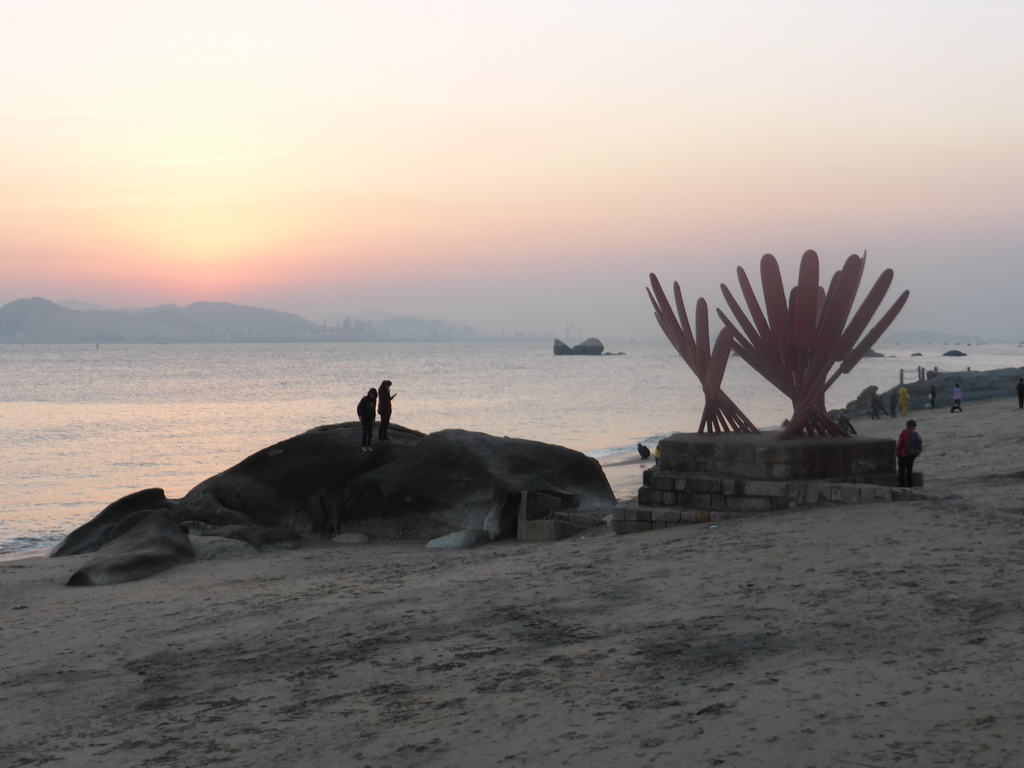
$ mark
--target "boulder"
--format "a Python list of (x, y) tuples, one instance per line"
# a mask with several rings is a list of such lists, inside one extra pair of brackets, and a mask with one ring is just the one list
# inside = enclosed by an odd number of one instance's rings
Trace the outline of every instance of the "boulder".
[(427, 548), (436, 549), (462, 549), (471, 548), (488, 541), (488, 537), (485, 531), (478, 529), (468, 529), (455, 532), (429, 541), (426, 545)]
[(614, 506), (614, 495), (597, 460), (571, 449), (539, 442), (454, 429), (429, 434), (400, 459), (369, 471), (348, 484), (342, 506), (348, 516), (337, 521), (338, 530), (360, 530), (374, 536), (390, 538), (433, 538), (464, 529), (483, 529), (490, 540), (515, 536), (521, 492), (528, 491), (575, 497), (586, 506)]
[(560, 340), (556, 338), (553, 344), (553, 353), (556, 355), (569, 355), (573, 354), (571, 347)]
[(151, 488), (132, 493), (110, 504), (88, 522), (73, 531), (51, 550), (49, 557), (58, 557), (95, 552), (110, 540), (112, 532), (124, 519), (137, 513), (172, 509), (175, 503), (166, 499), (163, 489)]
[(198, 561), (251, 556), (257, 554), (257, 550), (253, 546), (242, 540), (217, 536), (199, 536), (189, 535), (189, 540)]
[(602, 342), (596, 338), (591, 337), (573, 347), (573, 353), (579, 355), (601, 355), (604, 350), (604, 346)]
[(269, 551), (300, 548), (305, 544), (305, 539), (300, 535), (283, 528), (259, 526), (235, 525), (225, 525), (207, 529), (203, 536), (218, 537), (238, 540), (244, 542), (257, 551)]
[(331, 537), (345, 533), (363, 533), (373, 538), (430, 540), (463, 529), (485, 529), (490, 540), (515, 536), (520, 491), (541, 491), (575, 496), (591, 506), (614, 505), (615, 498), (597, 461), (578, 452), (546, 443), (458, 430), (445, 430), (428, 435), (391, 424), (391, 442), (377, 443), (372, 454), (360, 451), (360, 426), (354, 422), (311, 430), (258, 452), (237, 465), (197, 485), (181, 501), (174, 514), (181, 520), (201, 519), (204, 510), (227, 508), (267, 528), (282, 528), (306, 537)]
[[(120, 560), (103, 565), (91, 563), (73, 583), (105, 583), (142, 577), (172, 564), (196, 559), (187, 534), (240, 540), (258, 550), (298, 547), (308, 538), (328, 538), (357, 534), (365, 538), (439, 540), (431, 546), (452, 546), (456, 540), (442, 538), (459, 532), (458, 546), (516, 536), (522, 507), (528, 519), (550, 516), (551, 511), (614, 506), (616, 500), (598, 461), (575, 450), (540, 442), (453, 429), (425, 435), (392, 423), (389, 442), (377, 442), (372, 453), (361, 451), (361, 428), (357, 421), (315, 428), (255, 453), (238, 464), (198, 484), (180, 502), (168, 502), (157, 488), (137, 493), (111, 505), (96, 518), (70, 534), (60, 548), (101, 540), (108, 542), (100, 555), (116, 554)], [(143, 508), (159, 503), (167, 507), (155, 513)], [(132, 547), (139, 548), (137, 559), (127, 557)]]
[(168, 511), (160, 510), (151, 513), (118, 538), (104, 545), (94, 558), (73, 574), (66, 584), (70, 586), (94, 586), (114, 584), (141, 579), (182, 563), (195, 562), (196, 558), (186, 531)]
[(560, 340), (556, 338), (553, 345), (553, 351), (555, 355), (601, 355), (605, 349), (602, 341), (592, 337), (572, 347), (570, 347)]
[[(884, 405), (888, 410), (890, 395), (902, 386), (906, 387), (911, 397), (911, 408), (924, 407), (928, 401), (930, 388), (935, 385), (938, 395), (938, 403), (942, 406), (949, 402), (954, 384), (962, 385), (965, 403), (997, 398), (1009, 398), (1016, 407), (1016, 383), (1024, 374), (1024, 367), (980, 371), (969, 370), (950, 373), (939, 373), (929, 370), (925, 381), (908, 382), (903, 385), (898, 384), (885, 391), (879, 391)], [(878, 387), (870, 386), (861, 392), (857, 399), (846, 404), (845, 409), (850, 417), (870, 415), (870, 395)], [(838, 410), (829, 412), (832, 418), (838, 417)]]
[(363, 474), (402, 459), (425, 435), (392, 423), (389, 428), (390, 441), (376, 443), (372, 453), (361, 452), (361, 427), (357, 421), (340, 424), (318, 427), (256, 452), (238, 464), (198, 484), (179, 503), (175, 513), (179, 519), (193, 521), (207, 520), (211, 510), (217, 510), (220, 517), (239, 515), (253, 525), (285, 529), (306, 537), (330, 537), (344, 531), (338, 527), (338, 521), (352, 516), (344, 503), (347, 485)]

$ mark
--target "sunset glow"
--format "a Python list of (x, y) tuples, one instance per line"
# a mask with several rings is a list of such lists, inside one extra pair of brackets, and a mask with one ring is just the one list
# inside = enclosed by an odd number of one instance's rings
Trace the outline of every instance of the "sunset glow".
[[(517, 327), (545, 332), (573, 323), (595, 334), (657, 335), (643, 292), (647, 273), (688, 281), (688, 290), (717, 300), (717, 284), (771, 250), (787, 270), (811, 247), (831, 269), (850, 253), (869, 251), (869, 271), (891, 265), (913, 296), (896, 329), (935, 325), (929, 306), (966, 298), (964, 291), (1021, 281), (1024, 105), (1016, 95), (1024, 69), (1021, 11), (1014, 4), (884, 3), (839, 4), (542, 3), (266, 3), (158, 4), (111, 0), (39, 0), (7, 8), (0, 60), (0, 304), (23, 297), (75, 298), (108, 306), (222, 300), (298, 312), (312, 320), (373, 310), (440, 318), (490, 329)], [(990, 314), (958, 319), (955, 330), (985, 334), (1021, 324), (1016, 299)], [(504, 287), (485, 303), (468, 295)]]

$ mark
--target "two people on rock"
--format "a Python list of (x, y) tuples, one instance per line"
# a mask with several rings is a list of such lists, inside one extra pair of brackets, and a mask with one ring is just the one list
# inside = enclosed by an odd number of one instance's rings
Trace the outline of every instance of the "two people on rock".
[(376, 412), (382, 417), (377, 438), (383, 441), (389, 441), (388, 428), (392, 412), (391, 402), (396, 395), (391, 392), (392, 381), (388, 380), (383, 380), (379, 388), (370, 388), (357, 404), (357, 413), (362, 429), (362, 452), (372, 452), (372, 440)]

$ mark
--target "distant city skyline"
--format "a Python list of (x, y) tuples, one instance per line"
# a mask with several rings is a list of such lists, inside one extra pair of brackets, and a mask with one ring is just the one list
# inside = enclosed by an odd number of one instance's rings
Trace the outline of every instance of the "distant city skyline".
[(454, 0), (402, 6), (299, 0), (293, 3), (154, 4), (119, 0), (39, 0), (7, 7), (0, 67), (0, 305), (19, 298), (76, 299), (110, 307), (221, 301), (292, 312), (317, 323), (339, 315), (381, 312), (470, 325), (486, 333), (563, 333), (570, 325), (585, 336), (655, 338), (661, 335), (644, 292), (651, 271), (667, 286), (678, 279), (689, 306), (703, 295), (712, 308), (723, 306), (719, 283), (735, 287), (737, 265), (755, 277), (761, 254), (774, 253), (791, 285), (804, 250), (815, 249), (828, 276), (851, 254), (867, 252), (866, 286), (887, 266), (896, 272), (890, 298), (909, 288), (911, 299), (890, 332), (918, 329), (1009, 340), (1023, 333), (1024, 225), (1024, 103), (1016, 97), (1024, 70), (1024, 9), (1007, 2), (812, 3), (583, 2), (494, 4)]

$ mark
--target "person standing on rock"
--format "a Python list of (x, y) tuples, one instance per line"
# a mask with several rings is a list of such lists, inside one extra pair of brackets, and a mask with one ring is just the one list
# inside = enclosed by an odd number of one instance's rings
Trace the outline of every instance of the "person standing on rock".
[(929, 405), (931, 409), (935, 409), (936, 405), (937, 392), (934, 385), (931, 385), (929, 392)]
[(889, 401), (889, 412), (890, 418), (895, 418), (897, 414), (897, 392), (895, 388), (890, 392)]
[(361, 423), (362, 429), (362, 452), (369, 452), (373, 450), (371, 445), (374, 425), (377, 399), (377, 390), (371, 387), (365, 396), (362, 397), (357, 406), (357, 414)]
[(1024, 378), (1020, 378), (1016, 386), (1017, 398), (1018, 398), (1019, 408), (1024, 409)]
[(382, 381), (378, 390), (378, 412), (381, 418), (378, 436), (381, 441), (389, 441), (388, 428), (392, 412), (392, 407), (391, 402), (396, 395), (391, 393), (390, 388), (393, 383), (389, 380)]
[(910, 402), (910, 397), (909, 392), (906, 387), (901, 387), (899, 390), (899, 400), (901, 415), (905, 416), (908, 414)]
[(923, 442), (916, 430), (916, 421), (908, 419), (905, 429), (901, 431), (897, 442), (896, 451), (899, 483), (899, 487), (910, 488), (913, 484), (913, 469), (914, 461), (923, 449)]

